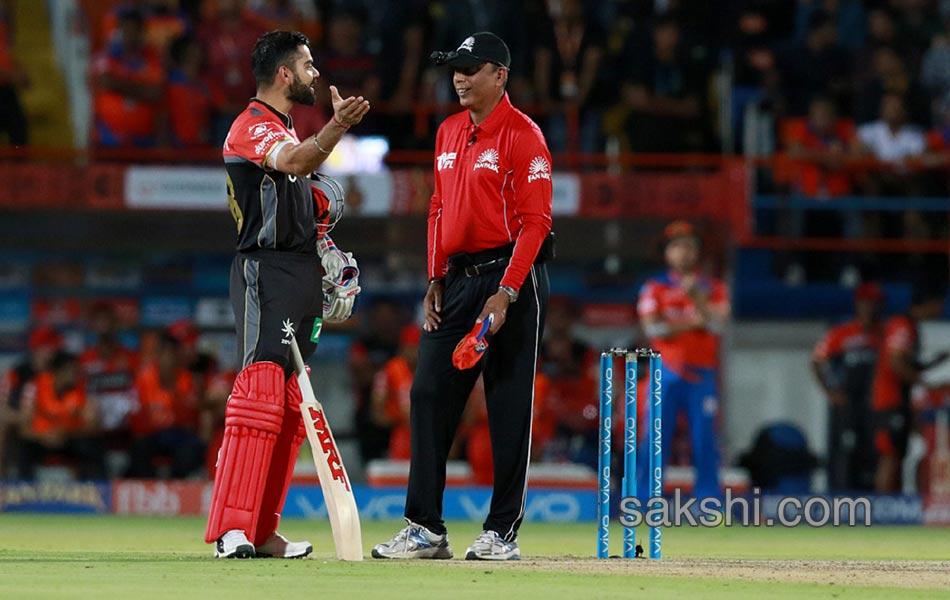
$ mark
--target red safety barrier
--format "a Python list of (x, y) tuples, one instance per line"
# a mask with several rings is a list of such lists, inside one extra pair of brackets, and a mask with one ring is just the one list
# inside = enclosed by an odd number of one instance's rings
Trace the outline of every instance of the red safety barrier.
[[(872, 239), (798, 238), (756, 235), (751, 214), (753, 188), (758, 170), (780, 171), (805, 162), (782, 155), (752, 159), (744, 157), (706, 154), (584, 154), (567, 152), (553, 156), (557, 172), (571, 174), (578, 179), (579, 191), (574, 216), (607, 219), (628, 218), (674, 219), (687, 218), (723, 225), (733, 243), (750, 248), (836, 252), (939, 253), (948, 252), (947, 239)], [(36, 208), (122, 209), (127, 207), (126, 176), (130, 165), (156, 165), (221, 166), (219, 148), (170, 149), (91, 149), (81, 150), (26, 147), (22, 148), (0, 148), (0, 177), (14, 184), (0, 187), (0, 207), (21, 209)], [(393, 173), (389, 215), (425, 214), (432, 188), (432, 151), (393, 151), (385, 158)], [(950, 155), (934, 154), (901, 163), (903, 172), (948, 170)], [(856, 174), (895, 169), (895, 165), (868, 158), (850, 158), (842, 162), (841, 170)], [(417, 107), (421, 114), (430, 115), (453, 106), (428, 104)]]

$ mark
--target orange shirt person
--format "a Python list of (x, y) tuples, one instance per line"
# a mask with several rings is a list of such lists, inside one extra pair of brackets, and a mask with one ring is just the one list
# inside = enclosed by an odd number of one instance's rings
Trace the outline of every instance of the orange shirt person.
[(180, 342), (168, 333), (159, 340), (155, 362), (142, 368), (136, 376), (135, 387), (138, 398), (138, 409), (131, 415), (130, 422), (134, 437), (128, 476), (135, 478), (150, 478), (156, 475), (156, 460), (163, 456), (171, 461), (171, 477), (184, 478), (194, 473), (204, 462), (205, 444), (198, 434), (198, 391), (191, 372), (185, 367)]
[(158, 106), (162, 98), (162, 84), (164, 76), (159, 56), (145, 44), (143, 15), (131, 8), (120, 15), (119, 26), (121, 34), (94, 60), (91, 69), (94, 93), (95, 138), (98, 145), (109, 147), (146, 147), (155, 145), (158, 110)]
[(87, 400), (76, 356), (60, 351), (52, 360), (48, 370), (41, 372), (24, 388), (22, 397), (23, 417), (21, 425), (21, 444), (19, 458), (19, 474), (22, 479), (33, 480), (37, 466), (51, 456), (59, 456), (77, 464), (77, 476), (83, 479), (101, 479), (105, 477), (104, 454), (95, 435), (98, 428), (95, 405)]
[(408, 325), (401, 330), (399, 353), (387, 362), (375, 377), (372, 395), (372, 409), (373, 421), (378, 425), (392, 427), (389, 450), (389, 458), (396, 460), (408, 460), (410, 456), (410, 427), (409, 420), (410, 396), (415, 368), (418, 361), (418, 348), (421, 331), (417, 325)]

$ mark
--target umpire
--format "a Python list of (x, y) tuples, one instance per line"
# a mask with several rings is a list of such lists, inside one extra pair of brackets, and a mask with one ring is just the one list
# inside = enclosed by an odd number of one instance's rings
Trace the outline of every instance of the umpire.
[[(551, 233), (552, 180), (550, 155), (540, 128), (511, 104), (505, 90), (509, 74), (510, 54), (504, 42), (493, 33), (479, 32), (465, 39), (456, 51), (432, 53), (434, 63), (452, 68), (454, 88), (465, 110), (444, 120), (436, 137), (435, 186), (428, 218), (428, 289), (424, 299), (425, 320), (411, 397), (411, 463), (405, 512), (408, 525), (391, 540), (373, 548), (374, 558), (452, 558), (442, 514), (446, 462), (465, 404), (480, 373), (484, 376), (494, 464), (494, 487), (490, 510), (481, 534), (467, 550), (466, 559), (507, 560), (521, 558), (516, 536), (524, 514), (531, 435), (535, 373), (550, 287), (544, 261), (554, 255)], [(452, 364), (453, 348), (477, 324), (492, 315), (488, 352), (474, 368), (458, 371)]]

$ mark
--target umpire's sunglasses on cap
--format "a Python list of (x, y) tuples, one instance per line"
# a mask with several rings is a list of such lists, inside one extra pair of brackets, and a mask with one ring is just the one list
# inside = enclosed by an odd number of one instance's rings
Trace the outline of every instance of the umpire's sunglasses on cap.
[(457, 50), (447, 52), (437, 51), (430, 54), (430, 59), (438, 66), (447, 65), (456, 70), (466, 72), (487, 63), (509, 68), (511, 60), (508, 46), (496, 35), (489, 32), (479, 32), (465, 39)]

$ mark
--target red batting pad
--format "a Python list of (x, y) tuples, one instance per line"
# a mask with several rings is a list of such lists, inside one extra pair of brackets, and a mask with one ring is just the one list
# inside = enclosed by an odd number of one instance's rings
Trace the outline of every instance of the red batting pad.
[(268, 469), (271, 463), (272, 453), (282, 426), (284, 410), (284, 369), (274, 362), (257, 362), (250, 365), (238, 374), (226, 408), (224, 441), (219, 453), (205, 542), (212, 543), (229, 530), (242, 529), (250, 540), (257, 528), (260, 508)]
[(469, 369), (475, 366), (484, 354), (488, 347), (488, 341), (485, 337), (493, 321), (492, 314), (491, 316), (480, 323), (476, 323), (470, 333), (465, 336), (457, 345), (452, 356), (453, 365), (460, 370), (464, 370)]
[(280, 433), (273, 451), (259, 513), (259, 519), (255, 534), (251, 541), (256, 546), (262, 545), (270, 534), (278, 530), (282, 508), (288, 491), (301, 444), (306, 437), (306, 431), (300, 411), (302, 396), (297, 378), (293, 376), (287, 382), (285, 388), (285, 409)]

